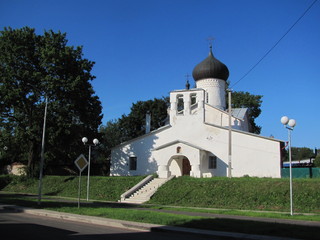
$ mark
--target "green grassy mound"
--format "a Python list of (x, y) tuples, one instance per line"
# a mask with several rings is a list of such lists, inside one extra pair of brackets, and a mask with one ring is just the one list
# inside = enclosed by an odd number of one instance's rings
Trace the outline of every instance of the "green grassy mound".
[[(116, 201), (120, 199), (120, 195), (142, 180), (145, 176), (129, 177), (104, 177), (90, 176), (90, 199), (109, 201)], [(47, 176), (43, 178), (43, 185), (42, 194), (46, 195), (77, 198), (78, 194), (78, 190), (79, 178), (74, 176)], [(35, 194), (38, 194), (38, 180), (30, 178), (13, 176), (0, 176), (0, 190), (11, 192)], [(81, 197), (86, 199), (87, 183), (87, 176), (81, 176)]]
[[(148, 203), (181, 206), (195, 207), (237, 209), (266, 210), (285, 211), (289, 211), (290, 207), (289, 194), (289, 179), (253, 178), (246, 177), (242, 178), (203, 178), (179, 177), (162, 186)], [(302, 212), (320, 212), (320, 179), (294, 179), (293, 184), (293, 199), (295, 211)]]
[[(235, 209), (262, 210), (285, 211), (289, 211), (290, 207), (289, 194), (289, 179), (253, 178), (246, 177), (242, 178), (202, 178), (180, 177), (172, 180), (167, 183), (160, 188), (148, 203), (154, 204), (193, 207)], [(124, 177), (102, 177), (92, 176), (90, 179), (90, 199), (94, 200), (115, 201), (120, 200), (120, 195), (142, 180), (146, 176)], [(306, 212), (320, 213), (320, 179), (294, 179), (293, 184), (293, 200), (295, 212)], [(74, 176), (46, 176), (43, 180), (43, 188), (42, 193), (45, 195), (77, 198), (78, 194), (78, 182), (79, 178)], [(24, 177), (4, 176), (0, 176), (0, 190), (11, 192), (38, 194), (38, 180)], [(81, 176), (81, 183), (82, 188), (81, 197), (86, 198), (87, 177)]]

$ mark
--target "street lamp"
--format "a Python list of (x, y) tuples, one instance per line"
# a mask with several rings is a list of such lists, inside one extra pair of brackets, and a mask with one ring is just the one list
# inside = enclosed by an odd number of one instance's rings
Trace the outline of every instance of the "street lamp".
[(288, 130), (288, 139), (289, 157), (289, 161), (290, 181), (290, 211), (291, 217), (293, 214), (293, 197), (292, 180), (292, 164), (291, 147), (291, 132), (295, 126), (296, 125), (296, 121), (294, 119), (290, 119), (286, 116), (284, 116), (281, 118), (281, 122)]
[[(48, 102), (48, 98), (47, 91), (45, 91), (45, 96), (44, 94), (45, 101), (45, 105), (43, 121), (42, 138), (41, 148), (40, 163), (39, 175), (38, 194), (38, 205), (42, 204), (41, 203), (42, 193), (42, 183), (43, 177), (44, 159), (44, 153), (45, 143), (46, 125), (47, 114)], [(28, 86), (31, 88), (30, 91), (33, 90), (33, 94), (35, 92), (34, 89), (38, 91), (41, 97), (43, 94), (42, 95), (43, 91), (33, 85), (27, 83), (27, 87)]]
[(46, 94), (45, 99), (45, 108), (43, 124), (42, 140), (41, 151), (40, 168), (39, 177), (38, 194), (38, 205), (42, 204), (41, 203), (42, 191), (42, 182), (43, 176), (44, 158), (44, 153), (45, 141), (46, 123), (47, 114), (48, 102), (48, 97)]
[[(99, 144), (99, 140), (95, 138), (93, 141), (93, 144), (88, 144), (89, 148), (89, 155), (88, 170), (87, 187), (87, 201), (89, 201), (89, 191), (90, 179), (89, 181), (90, 177), (90, 171), (91, 155), (91, 147), (94, 146), (98, 145)], [(82, 139), (82, 143), (83, 142), (85, 146), (88, 141), (88, 138), (87, 137), (83, 137)]]

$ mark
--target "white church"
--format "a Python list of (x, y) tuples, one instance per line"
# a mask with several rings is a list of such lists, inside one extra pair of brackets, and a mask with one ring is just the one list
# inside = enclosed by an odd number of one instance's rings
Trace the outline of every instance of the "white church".
[(169, 124), (112, 148), (110, 174), (112, 176), (124, 176), (145, 175), (157, 173), (160, 178), (168, 178), (173, 175), (177, 177), (187, 175), (198, 178), (203, 177), (225, 176), (236, 177), (248, 176), (281, 178), (281, 145), (282, 141), (254, 134), (249, 132), (248, 112), (247, 108), (231, 109), (231, 117), (226, 108), (226, 81), (229, 76), (229, 71), (226, 65), (215, 58), (210, 47), (209, 55), (193, 69), (192, 75), (196, 83), (196, 88), (192, 89), (177, 90), (170, 92)]

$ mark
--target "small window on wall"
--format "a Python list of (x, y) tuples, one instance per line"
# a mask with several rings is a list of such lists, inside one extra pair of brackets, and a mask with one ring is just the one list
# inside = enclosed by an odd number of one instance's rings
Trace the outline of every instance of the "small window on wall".
[(191, 94), (190, 97), (191, 101), (191, 105), (197, 104), (196, 103), (197, 98), (196, 94)]
[(179, 145), (176, 150), (176, 153), (181, 153), (181, 147)]
[(184, 113), (184, 102), (183, 95), (177, 95), (177, 111), (178, 115), (183, 115)]
[(134, 157), (130, 157), (129, 160), (129, 170), (137, 170), (137, 157), (133, 156)]
[(209, 156), (209, 164), (208, 168), (211, 169), (216, 169), (217, 167), (217, 157), (215, 156)]

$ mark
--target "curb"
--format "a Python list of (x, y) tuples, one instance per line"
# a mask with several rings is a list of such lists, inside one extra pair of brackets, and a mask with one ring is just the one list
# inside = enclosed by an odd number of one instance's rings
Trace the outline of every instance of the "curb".
[(77, 222), (92, 224), (110, 227), (121, 228), (141, 231), (150, 232), (175, 232), (192, 234), (201, 235), (221, 237), (241, 239), (260, 240), (296, 240), (298, 239), (281, 237), (258, 235), (218, 231), (196, 229), (190, 228), (178, 227), (136, 222), (121, 220), (99, 217), (91, 216), (60, 212), (49, 210), (27, 208), (14, 205), (0, 204), (0, 207), (11, 210), (16, 212), (20, 212), (34, 215), (39, 216), (60, 219)]

